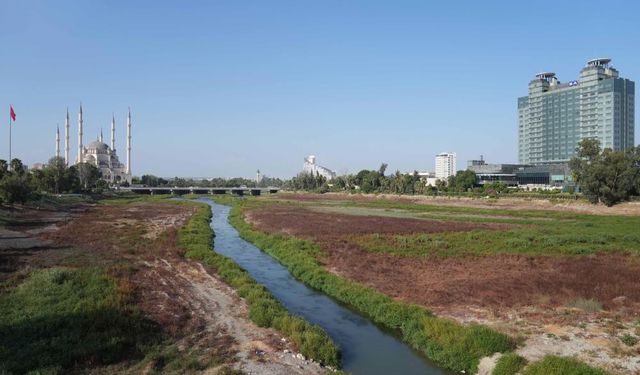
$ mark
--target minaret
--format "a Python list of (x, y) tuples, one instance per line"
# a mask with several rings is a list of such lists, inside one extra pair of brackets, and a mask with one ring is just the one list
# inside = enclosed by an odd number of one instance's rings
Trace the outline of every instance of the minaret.
[(131, 117), (130, 108), (129, 108), (127, 120), (127, 159), (126, 172), (129, 176), (131, 173)]
[(83, 161), (83, 140), (82, 142), (83, 134), (83, 116), (82, 105), (80, 105), (80, 109), (78, 119), (78, 150), (77, 163), (82, 163)]
[(103, 143), (103, 136), (102, 127), (100, 131), (99, 142)]
[(115, 152), (115, 117), (113, 113), (112, 114), (111, 133), (111, 149), (112, 153)]
[(56, 158), (59, 158), (60, 156), (60, 139), (59, 124), (57, 124), (56, 137), (56, 150), (55, 154)]
[(65, 166), (68, 166), (69, 162), (69, 117), (68, 108), (67, 108), (65, 120)]

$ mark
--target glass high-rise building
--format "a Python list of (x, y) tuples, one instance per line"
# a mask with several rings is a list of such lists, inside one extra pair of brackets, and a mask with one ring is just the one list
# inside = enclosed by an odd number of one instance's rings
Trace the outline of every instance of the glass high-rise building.
[(579, 142), (585, 138), (597, 138), (602, 148), (621, 150), (634, 146), (634, 82), (628, 79), (620, 78), (617, 70), (610, 66), (610, 59), (600, 58), (588, 61), (586, 66), (580, 71), (580, 79), (561, 84), (554, 73), (547, 72), (539, 73), (529, 84), (529, 95), (518, 98), (519, 134), (519, 163), (526, 164), (564, 163), (574, 156)]

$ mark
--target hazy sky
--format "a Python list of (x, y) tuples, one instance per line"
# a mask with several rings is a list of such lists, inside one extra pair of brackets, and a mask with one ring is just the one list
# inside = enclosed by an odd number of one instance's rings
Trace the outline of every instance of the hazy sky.
[(6, 125), (0, 135), (0, 158), (8, 158), (8, 107), (13, 104), (18, 117), (13, 129), (13, 155), (28, 163), (43, 162), (53, 155), (56, 123), (63, 124), (66, 106), (71, 112), (71, 159), (77, 155), (77, 108), (82, 101), (85, 115), (85, 144), (95, 139), (102, 126), (107, 144), (112, 111), (117, 119), (116, 147), (124, 162), (126, 110), (131, 105), (133, 117), (133, 174), (151, 173), (162, 176), (253, 176), (257, 168), (269, 176), (290, 177), (301, 171), (304, 155), (316, 154), (318, 162), (342, 173), (375, 168), (387, 161), (390, 171), (434, 170), (434, 154), (444, 151), (457, 152), (459, 168), (482, 153), (489, 162), (517, 162), (516, 97), (526, 95), (528, 81), (539, 71), (555, 71), (561, 81), (575, 80), (588, 58), (610, 57), (623, 77), (640, 80), (640, 6), (637, 2), (597, 1), (327, 1), (60, 1), (0, 0), (0, 107)]

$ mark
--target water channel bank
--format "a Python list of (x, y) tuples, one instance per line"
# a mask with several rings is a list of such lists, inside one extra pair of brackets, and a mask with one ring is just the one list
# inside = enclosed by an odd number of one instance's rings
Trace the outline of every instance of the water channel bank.
[(307, 287), (293, 278), (285, 267), (250, 243), (240, 238), (238, 232), (228, 222), (230, 207), (213, 203), (209, 200), (202, 200), (211, 205), (213, 212), (212, 227), (216, 233), (215, 244), (215, 251), (232, 259), (243, 268), (259, 283), (263, 285), (293, 314), (300, 315), (310, 322), (321, 326), (342, 349), (343, 369), (355, 375), (362, 374), (448, 374), (448, 372), (439, 368), (420, 356), (391, 334), (383, 331), (366, 319), (323, 294)]

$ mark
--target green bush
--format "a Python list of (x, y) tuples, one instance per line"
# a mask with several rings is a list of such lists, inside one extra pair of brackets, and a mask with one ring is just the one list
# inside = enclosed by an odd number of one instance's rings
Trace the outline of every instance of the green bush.
[(230, 214), (230, 222), (239, 232), (241, 236), (272, 256), (288, 268), (292, 275), (306, 284), (325, 293), (350, 306), (367, 316), (375, 323), (398, 332), (405, 342), (439, 365), (457, 371), (476, 372), (480, 358), (491, 355), (496, 352), (503, 352), (511, 350), (515, 347), (514, 341), (507, 336), (480, 325), (463, 326), (451, 320), (434, 317), (430, 312), (419, 306), (398, 302), (389, 297), (364, 286), (342, 278), (328, 272), (316, 261), (316, 257), (321, 251), (313, 242), (285, 236), (268, 234), (253, 230), (242, 218), (243, 204), (236, 200)]
[(621, 335), (620, 339), (625, 345), (630, 346), (635, 346), (638, 342), (638, 338), (635, 336), (628, 334), (626, 334), (622, 336)]
[(513, 375), (519, 372), (527, 363), (526, 359), (514, 353), (507, 353), (499, 358), (493, 371), (491, 375)]
[(26, 177), (21, 175), (14, 175), (6, 175), (0, 182), (0, 198), (5, 202), (9, 204), (19, 203), (24, 204), (28, 199), (32, 191), (31, 187), (30, 187)]
[(606, 371), (594, 368), (589, 366), (574, 359), (547, 355), (541, 360), (526, 367), (522, 373), (522, 375), (609, 375)]
[(244, 298), (249, 307), (249, 318), (260, 327), (272, 327), (291, 339), (297, 346), (302, 354), (324, 365), (338, 367), (340, 363), (339, 349), (323, 329), (307, 322), (302, 318), (290, 315), (287, 311), (271, 294), (268, 290), (253, 280), (248, 273), (230, 259), (213, 251), (211, 247), (214, 235), (210, 226), (211, 212), (209, 205), (199, 204), (197, 211), (188, 223), (179, 231), (178, 245), (187, 251), (184, 256), (201, 261), (214, 268), (218, 274)]

